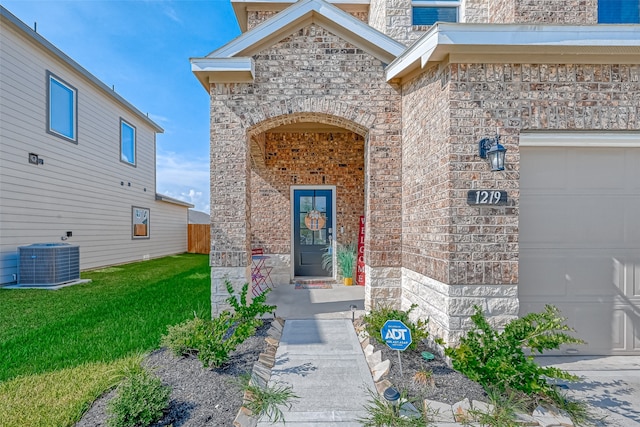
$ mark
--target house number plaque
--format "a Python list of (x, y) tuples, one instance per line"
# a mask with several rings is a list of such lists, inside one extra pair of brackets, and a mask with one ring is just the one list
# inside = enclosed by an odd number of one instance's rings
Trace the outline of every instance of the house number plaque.
[(469, 190), (467, 197), (467, 203), (470, 205), (489, 205), (493, 206), (498, 205), (507, 205), (507, 192), (499, 190), (484, 190), (480, 189), (478, 190)]

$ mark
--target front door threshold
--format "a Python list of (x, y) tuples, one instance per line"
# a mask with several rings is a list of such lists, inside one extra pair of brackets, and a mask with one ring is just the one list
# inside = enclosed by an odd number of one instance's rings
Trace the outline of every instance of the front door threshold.
[(336, 284), (337, 282), (333, 277), (323, 276), (295, 276), (291, 281), (292, 284), (297, 283), (307, 284), (312, 283), (319, 283)]

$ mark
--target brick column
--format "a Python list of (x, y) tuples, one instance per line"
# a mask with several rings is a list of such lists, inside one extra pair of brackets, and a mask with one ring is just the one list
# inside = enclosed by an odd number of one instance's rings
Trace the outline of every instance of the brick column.
[(365, 232), (365, 274), (367, 285), (365, 289), (365, 309), (369, 310), (382, 306), (400, 308), (402, 289), (401, 277), (402, 253), (401, 240), (402, 218), (402, 157), (400, 121), (400, 101), (399, 97), (388, 96), (385, 100), (385, 107), (378, 110), (378, 119), (368, 133), (365, 153), (365, 215), (366, 219)]
[(242, 92), (242, 84), (211, 84), (211, 149), (210, 154), (211, 176), (211, 246), (210, 255), (211, 277), (211, 295), (212, 313), (215, 315), (227, 307), (225, 300), (229, 297), (224, 281), (230, 280), (237, 292), (243, 284), (250, 281), (250, 248), (249, 193), (250, 165), (246, 133), (241, 120), (229, 104), (229, 98)]

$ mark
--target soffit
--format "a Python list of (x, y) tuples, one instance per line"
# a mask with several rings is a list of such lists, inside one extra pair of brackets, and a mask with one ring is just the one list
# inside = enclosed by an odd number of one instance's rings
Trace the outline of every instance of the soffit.
[(572, 63), (593, 64), (624, 63), (629, 64), (640, 63), (640, 25), (530, 25), (508, 24), (445, 24), (439, 23), (434, 26), (385, 69), (387, 81), (408, 79), (430, 64), (446, 61), (450, 63)]
[[(387, 64), (391, 62), (405, 50), (405, 46), (334, 6), (323, 0), (301, 0), (225, 45), (202, 58), (191, 58), (192, 71), (207, 90), (210, 82), (238, 82), (251, 81), (253, 77), (253, 65), (251, 56), (279, 42), (284, 38), (309, 25), (316, 24), (322, 27)], [(250, 74), (250, 80), (246, 80)]]

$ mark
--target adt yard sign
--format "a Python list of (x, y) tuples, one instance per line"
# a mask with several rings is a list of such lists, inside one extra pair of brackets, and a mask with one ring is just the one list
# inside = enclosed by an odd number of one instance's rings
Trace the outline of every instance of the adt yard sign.
[(387, 320), (381, 329), (381, 337), (392, 350), (404, 351), (412, 342), (410, 329), (401, 321), (397, 320)]

